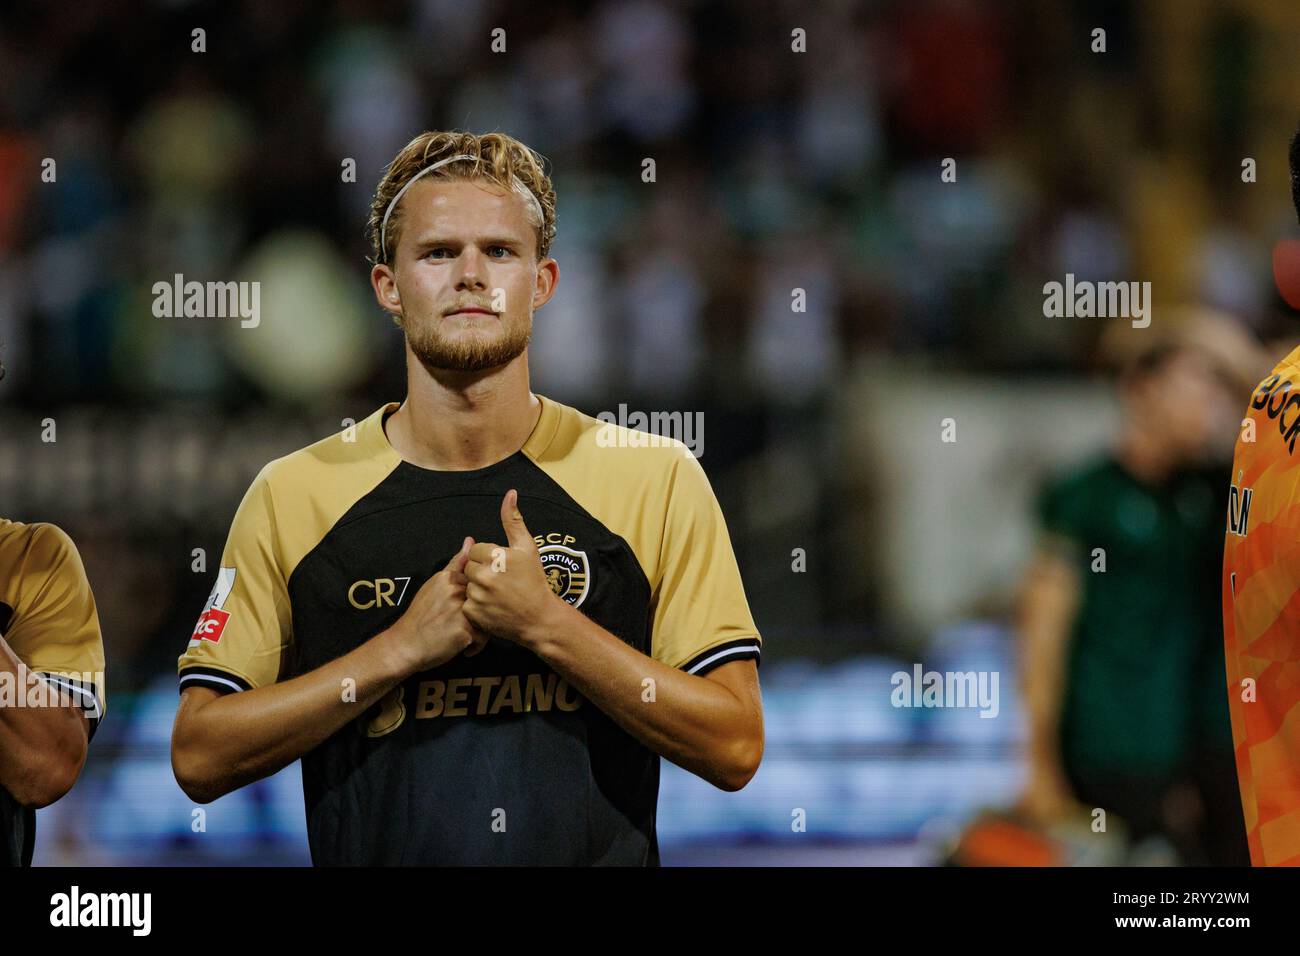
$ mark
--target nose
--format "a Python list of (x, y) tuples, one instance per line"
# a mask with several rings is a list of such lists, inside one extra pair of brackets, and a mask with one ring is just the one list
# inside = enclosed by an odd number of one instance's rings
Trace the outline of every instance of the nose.
[(486, 288), (485, 280), (483, 274), (483, 258), (480, 250), (472, 244), (466, 244), (457, 260), (457, 267), (459, 271), (455, 288), (459, 290), (476, 290), (481, 291)]

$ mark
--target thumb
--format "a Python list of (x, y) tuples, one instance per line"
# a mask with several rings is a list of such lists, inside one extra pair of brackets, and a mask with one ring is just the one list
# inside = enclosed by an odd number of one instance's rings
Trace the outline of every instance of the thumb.
[(454, 554), (448, 563), (445, 569), (455, 572), (462, 572), (468, 560), (468, 553), (475, 540), (471, 537), (467, 536), (462, 543), (460, 550)]
[(523, 518), (518, 509), (518, 495), (516, 490), (510, 489), (503, 499), (501, 513), (502, 524), (510, 547), (525, 550), (536, 550), (536, 545), (524, 522)]

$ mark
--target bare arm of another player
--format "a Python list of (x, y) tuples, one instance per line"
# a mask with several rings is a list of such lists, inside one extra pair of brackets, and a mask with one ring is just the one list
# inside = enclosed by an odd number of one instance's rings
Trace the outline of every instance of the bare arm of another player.
[[(462, 570), (468, 550), (464, 546), (444, 569), (426, 581), (403, 616), (394, 625), (342, 657), (293, 679), (227, 695), (206, 687), (189, 687), (183, 692), (172, 735), (172, 764), (178, 783), (188, 796), (204, 804), (251, 782), (274, 773), (319, 745), (410, 674), (435, 667), (469, 648), (475, 654), (487, 638), (463, 616), (464, 586), (452, 580), (452, 570)], [(343, 691), (347, 678), (356, 683), (346, 700)]]
[[(67, 793), (75, 782), (85, 761), (89, 734), (89, 722), (80, 706), (69, 704), (62, 706), (0, 706), (0, 783), (21, 805), (38, 808), (51, 804)], [(25, 700), (38, 700), (45, 696), (46, 688), (39, 688), (40, 695), (29, 694), (29, 687), (44, 680), (27, 668), (4, 639), (0, 636), (0, 679), (11, 683), (15, 693)]]
[(1058, 817), (1076, 806), (1061, 764), (1059, 741), (1059, 725), (1070, 635), (1079, 604), (1080, 586), (1077, 569), (1064, 557), (1042, 548), (1035, 556), (1028, 570), (1019, 603), (1017, 629), (1020, 642), (1020, 672), (1029, 725), (1029, 778), (1020, 802), (1020, 808), (1041, 821)]

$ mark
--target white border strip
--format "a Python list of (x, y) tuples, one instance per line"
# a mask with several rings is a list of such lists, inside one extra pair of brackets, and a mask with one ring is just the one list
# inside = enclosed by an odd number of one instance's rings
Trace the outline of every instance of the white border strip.
[[(75, 694), (83, 695), (82, 708), (94, 712), (86, 714), (88, 717), (99, 718), (103, 716), (100, 708), (97, 694), (93, 691), (58, 674), (37, 671), (36, 673), (43, 678), (46, 682), (65, 689)], [(83, 701), (89, 699), (89, 706)]]
[(760, 645), (756, 642), (748, 645), (740, 645), (724, 649), (699, 662), (686, 673), (694, 674), (700, 669), (718, 660), (741, 653), (760, 652)]
[(210, 681), (227, 685), (237, 691), (242, 691), (245, 689), (236, 682), (209, 674), (199, 673), (185, 674), (181, 677), (179, 682), (182, 686), (188, 681), (195, 681), (197, 680)]

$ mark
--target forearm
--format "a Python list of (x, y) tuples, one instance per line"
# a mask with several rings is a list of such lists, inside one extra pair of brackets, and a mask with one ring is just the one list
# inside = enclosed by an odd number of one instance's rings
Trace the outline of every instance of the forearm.
[(1027, 755), (1032, 765), (1052, 767), (1058, 766), (1060, 761), (1060, 731), (1061, 699), (1063, 684), (1063, 656), (1060, 652), (1060, 638), (1051, 634), (1029, 632), (1024, 635), (1025, 652), (1022, 659), (1022, 691), (1024, 695), (1028, 728)]
[(0, 783), (19, 803), (29, 806), (44, 806), (58, 799), (72, 786), (85, 760), (86, 736), (81, 708), (74, 702), (60, 704), (59, 689), (27, 668), (4, 639), (0, 636), (0, 680), (5, 683), (0, 710)]
[(253, 781), (273, 774), (318, 746), (350, 721), (355, 719), (410, 673), (411, 667), (399, 630), (390, 628), (338, 659), (290, 680), (215, 698), (194, 709), (182, 699), (173, 736), (173, 766), (182, 788), (193, 798), (205, 803)]
[(1026, 754), (1031, 765), (1038, 768), (1054, 768), (1060, 766), (1059, 713), (1059, 703), (1052, 698), (1040, 694), (1035, 698), (1032, 694), (1027, 702), (1028, 734)]
[(691, 675), (642, 654), (567, 604), (556, 602), (527, 644), (575, 689), (650, 750), (723, 789), (738, 789), (751, 774), (751, 753), (755, 746), (752, 712), (725, 686), (707, 678)]
[(1019, 627), (1021, 643), (1021, 686), (1025, 701), (1029, 735), (1028, 757), (1034, 765), (1056, 767), (1060, 761), (1060, 725), (1071, 627), (1077, 610), (1077, 588), (1072, 575), (1062, 568), (1041, 565), (1033, 571), (1021, 609)]

